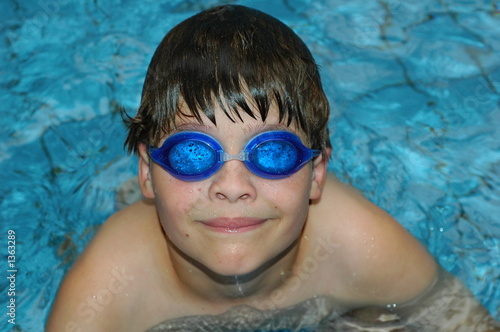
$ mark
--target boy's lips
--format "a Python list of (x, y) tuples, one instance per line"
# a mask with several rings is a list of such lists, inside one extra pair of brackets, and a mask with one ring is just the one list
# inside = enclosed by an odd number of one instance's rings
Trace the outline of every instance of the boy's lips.
[(202, 221), (200, 222), (202, 223), (215, 231), (232, 233), (248, 231), (253, 229), (257, 227), (267, 221), (269, 219), (258, 218), (242, 217), (240, 218), (215, 218)]

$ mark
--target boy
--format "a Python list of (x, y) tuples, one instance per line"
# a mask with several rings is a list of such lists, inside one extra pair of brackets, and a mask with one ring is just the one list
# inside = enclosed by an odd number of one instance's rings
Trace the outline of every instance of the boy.
[(145, 82), (139, 112), (129, 122), (128, 149), (139, 154), (139, 180), (144, 199), (122, 210), (109, 219), (74, 266), (63, 283), (47, 324), (48, 331), (180, 331), (284, 329), (342, 330), (367, 323), (389, 328), (414, 328), (421, 331), (497, 331), (492, 318), (455, 279), (443, 272), (423, 247), (393, 219), (353, 190), (326, 173), (330, 147), (327, 124), (329, 109), (314, 59), (299, 37), (281, 22), (261, 12), (241, 6), (231, 5), (209, 9), (182, 22), (166, 35), (153, 56)]

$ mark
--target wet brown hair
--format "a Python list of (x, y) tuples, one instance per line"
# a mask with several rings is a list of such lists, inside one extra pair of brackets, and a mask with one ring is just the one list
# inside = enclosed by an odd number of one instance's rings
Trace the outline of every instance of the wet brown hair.
[(328, 129), (329, 105), (323, 90), (317, 65), (307, 46), (290, 28), (280, 21), (260, 11), (239, 5), (224, 5), (203, 11), (177, 25), (162, 40), (153, 56), (145, 79), (140, 107), (134, 118), (126, 116), (125, 121), (129, 129), (125, 144), (129, 152), (137, 152), (138, 144), (158, 145), (164, 135), (174, 130), (176, 117), (194, 117), (201, 123), (201, 111), (216, 125), (215, 105), (219, 106), (233, 122), (241, 119), (240, 112), (244, 112), (255, 118), (259, 116), (265, 122), (271, 103), (277, 104), (280, 121), (289, 126), (294, 122), (306, 135), (311, 148), (320, 149), (324, 153), (330, 145)]

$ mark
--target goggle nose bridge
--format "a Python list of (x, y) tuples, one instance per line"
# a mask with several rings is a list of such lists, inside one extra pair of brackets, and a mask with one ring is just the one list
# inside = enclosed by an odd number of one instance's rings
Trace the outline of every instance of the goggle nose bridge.
[(245, 151), (242, 151), (237, 154), (230, 154), (224, 151), (218, 151), (218, 161), (221, 162), (225, 162), (231, 160), (236, 160), (245, 161), (249, 160), (249, 153)]

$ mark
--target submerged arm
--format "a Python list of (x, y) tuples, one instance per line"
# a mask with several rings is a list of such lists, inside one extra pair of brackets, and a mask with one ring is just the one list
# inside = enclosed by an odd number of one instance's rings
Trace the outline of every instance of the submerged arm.
[(493, 318), (489, 313), (474, 297), (462, 282), (441, 268), (437, 278), (430, 288), (421, 296), (395, 310), (407, 323), (406, 326), (412, 330), (417, 331), (424, 331), (455, 332), (459, 331), (468, 332), (487, 332), (500, 331), (500, 323)]

